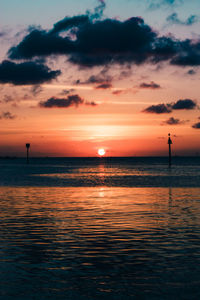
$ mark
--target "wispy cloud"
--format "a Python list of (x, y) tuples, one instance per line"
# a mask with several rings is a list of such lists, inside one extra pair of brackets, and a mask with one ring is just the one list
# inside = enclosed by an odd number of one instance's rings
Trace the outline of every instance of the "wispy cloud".
[(176, 24), (181, 25), (190, 26), (198, 22), (199, 21), (199, 17), (196, 15), (192, 15), (188, 17), (185, 21), (180, 20), (177, 13), (173, 13), (167, 17), (166, 21), (170, 24)]
[(8, 111), (6, 112), (2, 112), (0, 115), (0, 119), (12, 120), (16, 118), (17, 117)]
[(34, 97), (38, 96), (43, 90), (42, 86), (38, 85), (35, 85), (31, 87), (30, 92)]
[(72, 88), (70, 89), (63, 89), (60, 93), (60, 95), (64, 96), (62, 95), (68, 95), (76, 90)]
[(8, 95), (7, 94), (3, 96), (3, 100), (1, 101), (0, 102), (6, 103), (10, 103), (15, 101), (14, 97), (10, 95)]
[(153, 9), (151, 10), (157, 9), (168, 6), (176, 6), (181, 4), (182, 2), (183, 4), (183, 0), (147, 0), (149, 4), (149, 9)]

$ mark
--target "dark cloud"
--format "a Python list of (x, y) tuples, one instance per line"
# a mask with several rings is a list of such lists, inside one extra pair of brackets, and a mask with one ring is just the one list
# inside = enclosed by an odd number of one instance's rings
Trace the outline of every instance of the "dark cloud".
[(58, 76), (61, 72), (57, 70), (58, 71), (51, 71), (47, 66), (33, 62), (25, 62), (17, 64), (13, 62), (6, 60), (1, 63), (0, 64), (0, 83), (10, 83), (16, 85), (20, 85), (41, 84), (50, 81)]
[[(155, 64), (164, 61), (168, 61), (172, 64), (180, 66), (196, 66), (200, 65), (200, 41), (186, 40), (180, 40), (176, 39), (171, 36), (161, 36), (148, 25), (144, 21), (141, 17), (133, 17), (124, 21), (109, 18), (105, 19), (101, 19), (105, 6), (105, 2), (101, 0), (94, 14), (86, 13), (87, 14), (71, 17), (67, 17), (56, 23), (50, 31), (46, 31), (39, 28), (33, 28), (18, 45), (9, 49), (8, 54), (11, 59), (28, 59), (45, 57), (51, 55), (66, 55), (69, 61), (75, 64), (86, 67), (101, 66), (109, 65), (114, 63), (127, 65), (134, 64), (138, 65), (146, 62), (150, 62)], [(175, 3), (175, 1), (163, 1), (159, 1), (171, 4)], [(65, 30), (65, 36), (61, 35)]]
[(178, 14), (176, 13), (172, 13), (172, 14), (168, 16), (166, 20), (171, 24), (175, 24), (182, 25), (190, 26), (193, 25), (193, 24), (198, 22), (199, 20), (198, 16), (194, 15), (192, 15), (185, 20), (186, 21), (182, 21), (178, 18)]
[(12, 120), (16, 118), (17, 117), (8, 111), (6, 112), (2, 112), (0, 115), (0, 119), (3, 119)]
[(89, 23), (89, 17), (86, 15), (79, 15), (81, 16), (67, 17), (66, 17), (62, 20), (54, 24), (53, 29), (49, 32), (52, 34), (61, 33), (59, 32), (66, 31), (70, 28), (75, 27), (80, 27), (82, 24)]
[(154, 113), (159, 114), (166, 113), (170, 113), (174, 110), (180, 110), (184, 109), (187, 110), (191, 110), (197, 108), (197, 103), (190, 99), (184, 99), (182, 100), (178, 100), (177, 102), (171, 103), (154, 105), (150, 106), (143, 110), (143, 112), (148, 113)]
[(97, 86), (96, 85), (96, 89), (108, 89), (112, 88), (112, 84), (110, 83), (105, 83), (107, 82), (101, 84)]
[(166, 125), (178, 125), (183, 124), (186, 122), (184, 121), (179, 120), (181, 119), (176, 119), (173, 117), (170, 118), (161, 124)]
[(179, 50), (176, 56), (173, 57), (170, 64), (177, 65), (185, 67), (183, 66), (199, 66), (200, 64), (200, 40), (196, 41), (190, 40), (188, 39), (179, 43)]
[(172, 112), (171, 106), (168, 104), (157, 104), (159, 105), (154, 105), (150, 106), (143, 110), (143, 112), (148, 113), (153, 113), (157, 114), (170, 113)]
[[(123, 22), (113, 19), (99, 20), (95, 22), (87, 22), (78, 27), (76, 34), (76, 40), (71, 40), (70, 37), (63, 37), (56, 34), (52, 34), (52, 30), (48, 32), (43, 30), (35, 29), (27, 35), (21, 43), (9, 50), (9, 57), (13, 59), (28, 59), (40, 56), (47, 56), (53, 54), (62, 54), (69, 55), (69, 60), (74, 63), (87, 66), (102, 65), (113, 62), (119, 63), (134, 62), (139, 64), (143, 62), (148, 58), (147, 56), (152, 50), (152, 44), (157, 34), (140, 18), (132, 18)], [(70, 21), (68, 17), (68, 23)]]
[(182, 66), (199, 66), (200, 64), (200, 55), (198, 54), (189, 53), (188, 55), (183, 56), (179, 56), (176, 58), (172, 60), (172, 64)]
[(196, 73), (196, 71), (192, 69), (188, 70), (187, 74), (190, 75), (195, 75)]
[(153, 89), (157, 89), (161, 88), (160, 85), (155, 83), (156, 82), (151, 81), (150, 83), (144, 83), (144, 82), (140, 84), (140, 88)]
[(199, 129), (200, 129), (200, 122), (196, 123), (192, 126), (192, 128)]
[(57, 98), (53, 97), (49, 99), (46, 101), (41, 101), (39, 104), (40, 107), (49, 108), (67, 108), (73, 106), (78, 107), (79, 105), (83, 105), (83, 104), (87, 105), (91, 105), (92, 106), (97, 105), (93, 102), (88, 102), (83, 99), (78, 95), (77, 94), (75, 95), (70, 95), (66, 98)]
[(27, 35), (18, 46), (14, 47), (13, 47), (9, 50), (8, 54), (11, 59), (30, 59), (34, 57), (46, 56), (54, 54), (54, 55), (59, 54), (69, 54), (74, 51), (75, 51), (75, 44), (68, 37), (64, 38), (43, 30), (34, 29), (34, 30)]
[(77, 32), (77, 37), (78, 47), (77, 51), (72, 54), (69, 60), (74, 63), (90, 67), (112, 63), (117, 63), (122, 64), (130, 62), (140, 64), (144, 62), (148, 59), (148, 55), (151, 51), (151, 45), (155, 39), (156, 33), (147, 25), (144, 22), (141, 18), (132, 18), (123, 22), (112, 19), (108, 19), (89, 24)]
[(198, 106), (197, 105), (193, 100), (189, 99), (184, 99), (182, 100), (178, 100), (176, 103), (172, 104), (171, 105), (172, 109), (176, 110), (180, 110), (184, 109), (189, 110), (194, 109)]
[(40, 107), (51, 108), (55, 107), (62, 108), (67, 108), (71, 106), (77, 106), (84, 103), (84, 101), (80, 96), (76, 95), (70, 95), (72, 96), (68, 96), (65, 100), (65, 98), (57, 98), (53, 97), (48, 99), (47, 101), (41, 102), (39, 103)]

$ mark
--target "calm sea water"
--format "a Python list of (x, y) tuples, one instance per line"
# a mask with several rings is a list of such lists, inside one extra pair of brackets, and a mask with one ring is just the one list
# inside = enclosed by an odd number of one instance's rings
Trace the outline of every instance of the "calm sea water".
[(59, 159), (31, 159), (30, 164), (26, 165), (24, 159), (0, 159), (0, 299), (34, 300), (59, 299), (90, 300), (99, 299), (200, 299), (200, 158), (174, 158), (172, 169), (168, 168), (166, 158)]

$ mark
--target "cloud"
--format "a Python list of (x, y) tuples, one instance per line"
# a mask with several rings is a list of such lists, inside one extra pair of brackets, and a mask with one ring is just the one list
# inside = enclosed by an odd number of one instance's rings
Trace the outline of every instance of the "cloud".
[(160, 114), (165, 113), (170, 113), (174, 110), (181, 110), (185, 109), (186, 110), (191, 110), (197, 108), (197, 103), (190, 99), (184, 99), (182, 100), (178, 100), (177, 102), (164, 104), (153, 105), (148, 107), (141, 112), (150, 113)]
[(194, 109), (198, 106), (197, 105), (193, 100), (189, 99), (182, 99), (184, 100), (179, 100), (175, 103), (171, 105), (172, 109), (175, 110), (180, 110), (184, 109), (189, 110)]
[(3, 100), (2, 102), (6, 103), (10, 103), (15, 101), (15, 99), (10, 95), (4, 95)]
[(99, 83), (99, 84), (107, 82), (107, 83), (111, 82), (113, 78), (110, 76), (106, 74), (105, 75), (103, 70), (102, 72), (99, 72), (101, 73), (96, 75), (92, 75), (83, 83), (88, 84), (92, 84)]
[(191, 127), (195, 129), (200, 129), (200, 122), (196, 123)]
[(12, 120), (16, 118), (17, 117), (8, 111), (6, 112), (2, 112), (0, 115), (0, 119), (3, 119)]
[(176, 24), (181, 25), (190, 26), (198, 22), (199, 20), (198, 16), (194, 15), (192, 15), (185, 20), (186, 21), (182, 21), (178, 18), (178, 14), (177, 13), (173, 13), (167, 17), (166, 21), (170, 23), (171, 24)]
[(68, 37), (64, 38), (50, 33), (52, 32), (47, 32), (44, 30), (34, 29), (26, 36), (18, 46), (14, 47), (13, 47), (9, 50), (8, 54), (11, 59), (30, 59), (34, 57), (43, 57), (54, 54), (54, 55), (61, 54), (68, 54), (75, 50), (75, 46), (74, 44)]
[(124, 90), (121, 90), (120, 89), (113, 91), (112, 94), (117, 95), (118, 95), (124, 92)]
[(112, 84), (110, 83), (104, 82), (106, 83), (99, 84), (101, 85), (96, 86), (96, 89), (108, 89), (112, 88)]
[(63, 89), (60, 94), (61, 95), (67, 95), (75, 91), (75, 89)]
[(92, 20), (96, 19), (100, 19), (103, 15), (104, 10), (106, 6), (106, 5), (105, 1), (101, 0), (98, 0), (99, 4), (94, 10), (94, 12), (88, 11), (87, 12), (85, 15), (82, 15), (71, 17), (66, 16), (65, 18), (60, 21), (59, 21), (53, 25), (53, 29), (51, 30), (50, 31), (51, 34), (56, 34), (64, 31), (68, 31), (68, 29), (73, 29), (71, 28), (79, 27), (79, 28), (83, 25), (87, 24), (88, 23)]
[(155, 83), (156, 82), (151, 81), (150, 83), (144, 83), (144, 82), (140, 84), (140, 88), (153, 89), (157, 89), (161, 88), (160, 85)]
[(157, 114), (170, 113), (172, 112), (171, 106), (168, 104), (157, 104), (159, 105), (154, 105), (150, 106), (143, 110), (143, 112), (148, 113), (153, 113)]
[(164, 6), (173, 6), (181, 4), (184, 1), (182, 0), (148, 0), (149, 3), (150, 1), (149, 5), (149, 9), (158, 9)]
[(43, 90), (43, 88), (39, 85), (33, 85), (35, 86), (31, 87), (30, 91), (33, 96), (35, 97), (40, 94)]
[(87, 101), (83, 104), (91, 106), (98, 106), (96, 105), (98, 104), (93, 101), (89, 102)]
[(17, 46), (10, 49), (8, 53), (9, 57), (13, 59), (28, 59), (43, 56), (47, 56), (52, 54), (56, 55), (68, 55), (71, 62), (89, 67), (108, 64), (109, 63), (121, 63), (134, 62), (139, 64), (147, 60), (148, 57), (152, 51), (152, 44), (156, 37), (156, 33), (140, 18), (131, 18), (123, 22), (112, 19), (99, 20), (95, 22), (91, 21), (80, 25), (77, 31), (75, 40), (71, 40), (70, 37), (63, 37), (56, 34), (52, 34), (52, 30), (48, 32), (44, 30), (35, 29), (26, 36)]
[(173, 65), (184, 66), (182, 67), (189, 66), (199, 66), (200, 64), (200, 40), (196, 41), (193, 41), (188, 39), (186, 40), (181, 42), (179, 51), (176, 56), (173, 57), (170, 62)]
[(62, 73), (59, 70), (55, 71), (51, 71), (46, 65), (33, 62), (25, 62), (17, 64), (13, 62), (6, 60), (4, 60), (0, 65), (0, 83), (10, 83), (16, 85), (20, 85), (41, 84), (50, 81)]
[[(96, 8), (97, 13), (92, 14), (88, 13), (72, 17), (67, 17), (54, 24), (53, 28), (49, 31), (34, 27), (30, 31), (19, 44), (9, 49), (8, 54), (10, 59), (28, 59), (46, 57), (50, 55), (66, 55), (71, 63), (84, 67), (104, 66), (114, 64), (126, 65), (135, 64), (139, 65), (148, 62), (155, 64), (164, 61), (169, 61), (170, 64), (181, 66), (196, 66), (200, 65), (200, 40), (180, 40), (168, 35), (162, 36), (148, 25), (144, 21), (141, 17), (133, 17), (123, 21), (109, 18), (105, 19), (101, 19), (102, 12), (105, 7), (105, 1), (99, 1), (100, 5)], [(155, 1), (161, 3), (165, 2), (171, 5), (176, 1)], [(195, 21), (191, 18), (190, 22)], [(65, 36), (62, 35), (65, 31)]]
[(99, 4), (96, 8), (95, 6), (94, 12), (88, 11), (87, 12), (87, 13), (89, 16), (91, 20), (100, 19), (102, 18), (104, 11), (106, 7), (106, 4), (104, 0), (98, 0)]
[(181, 121), (180, 119), (176, 119), (173, 117), (170, 118), (161, 124), (164, 125), (178, 125), (183, 124), (187, 121)]
[(187, 74), (190, 75), (195, 75), (196, 73), (196, 71), (192, 69), (188, 70)]
[(66, 98), (56, 98), (54, 97), (50, 98), (46, 101), (41, 101), (39, 104), (40, 107), (49, 108), (67, 108), (73, 106), (77, 107), (80, 105), (84, 105), (82, 104), (94, 106), (97, 105), (93, 102), (88, 102), (83, 99), (78, 95), (77, 94), (75, 95), (70, 95)]
[(60, 21), (54, 24), (53, 29), (49, 32), (52, 34), (54, 34), (59, 33), (63, 31), (67, 31), (69, 28), (76, 27), (80, 27), (81, 25), (89, 22), (89, 16), (87, 15), (79, 15), (81, 16), (67, 17), (66, 17)]
[(0, 31), (0, 38), (4, 37), (7, 33), (6, 31)]
[(99, 84), (110, 83), (113, 79), (113, 77), (107, 74), (106, 75), (106, 70), (103, 69), (100, 73), (96, 75), (92, 75), (87, 79), (83, 81), (79, 80), (80, 79), (76, 80), (75, 84)]

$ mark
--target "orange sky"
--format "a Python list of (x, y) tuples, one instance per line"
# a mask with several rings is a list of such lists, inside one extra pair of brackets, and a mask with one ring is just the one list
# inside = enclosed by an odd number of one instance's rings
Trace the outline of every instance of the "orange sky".
[[(69, 56), (61, 55), (52, 55), (41, 57), (45, 61), (37, 62), (38, 57), (31, 57), (28, 61), (48, 66), (49, 71), (59, 70), (63, 73), (49, 81), (36, 84), (18, 83), (3, 79), (1, 72), (4, 59), (9, 60), (18, 65), (28, 60), (26, 59), (18, 60), (9, 56), (7, 51), (14, 45), (18, 45), (29, 33), (25, 28), (27, 21), (24, 14), (25, 23), (19, 25), (13, 24), (17, 20), (2, 21), (0, 35), (2, 46), (0, 53), (2, 60), (0, 64), (0, 89), (1, 93), (0, 102), (0, 155), (25, 156), (25, 143), (31, 143), (30, 152), (32, 156), (97, 156), (98, 148), (105, 148), (107, 156), (135, 156), (167, 155), (168, 151), (167, 140), (170, 131), (173, 142), (173, 155), (196, 155), (200, 152), (199, 125), (200, 120), (199, 105), (199, 65), (173, 65), (168, 61), (162, 61), (158, 64), (145, 61), (141, 65), (133, 62), (104, 64), (84, 67), (69, 61)], [(137, 13), (148, 20), (152, 29), (158, 37), (164, 35), (168, 38), (181, 42), (186, 36), (191, 39), (192, 43), (199, 41), (197, 36), (198, 22), (189, 26), (182, 22), (176, 20), (176, 24), (162, 24), (161, 15), (167, 17), (168, 12), (161, 7), (158, 11), (148, 11), (142, 6), (135, 6)], [(97, 1), (99, 5), (99, 22), (104, 18), (129, 20), (129, 12), (119, 2), (119, 6), (113, 4), (114, 16), (112, 12), (112, 4), (102, 1)], [(178, 101), (188, 99), (196, 105), (191, 109), (172, 109), (170, 113), (145, 113), (144, 110), (153, 105), (165, 104), (171, 106)], [(81, 102), (77, 104), (74, 102), (67, 107), (41, 107), (50, 99), (65, 100), (76, 95)], [(61, 6), (56, 20), (44, 19), (43, 27), (53, 28), (53, 24), (63, 18), (63, 7)], [(190, 6), (190, 12), (185, 3), (185, 11), (191, 14), (196, 12), (196, 6)], [(71, 15), (81, 15), (76, 7), (71, 7)], [(177, 6), (180, 18), (186, 18), (181, 8)], [(91, 77), (101, 79), (97, 82), (92, 82)], [(31, 24), (36, 18), (30, 14)], [(134, 12), (134, 3), (128, 3), (132, 8)], [(174, 124), (167, 124), (171, 118)], [(97, 88), (102, 84), (107, 84), (102, 88)], [(63, 31), (57, 35), (61, 38)], [(194, 128), (194, 124), (198, 124), (198, 128)], [(84, 5), (89, 5), (87, 0)], [(12, 8), (7, 7), (7, 12)], [(135, 21), (140, 23), (140, 18)], [(119, 16), (115, 16), (118, 10)], [(100, 14), (108, 13), (104, 16)]]

